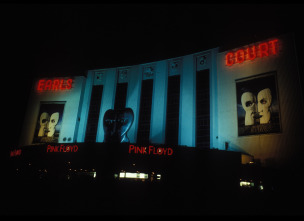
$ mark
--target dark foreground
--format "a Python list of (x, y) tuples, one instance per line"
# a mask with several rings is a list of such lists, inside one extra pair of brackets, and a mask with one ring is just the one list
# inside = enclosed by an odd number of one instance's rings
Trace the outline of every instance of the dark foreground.
[(203, 189), (194, 189), (187, 185), (182, 189), (180, 185), (172, 186), (164, 186), (160, 183), (134, 182), (136, 181), (120, 182), (115, 182), (106, 185), (92, 181), (72, 181), (67, 181), (63, 182), (39, 182), (33, 183), (27, 182), (11, 184), (2, 189), (3, 193), (1, 211), (1, 215), (150, 215), (256, 215), (303, 215), (303, 211), (301, 199), (303, 195), (294, 189), (278, 192), (275, 191), (269, 192), (253, 190), (241, 190), (237, 192), (227, 190), (223, 190), (216, 192)]
[[(20, 155), (10, 157), (5, 165), (1, 178), (2, 184), (0, 215), (146, 215), (150, 216), (155, 215), (304, 215), (303, 200), (304, 193), (302, 185), (304, 171), (300, 166), (295, 167), (275, 169), (261, 167), (258, 163), (241, 164), (241, 157), (240, 153), (229, 151), (209, 150), (193, 148), (175, 147), (172, 155), (166, 156), (130, 153), (130, 145), (124, 144), (111, 146), (104, 144), (77, 144), (79, 148), (75, 153), (48, 152), (48, 145), (24, 147)], [(127, 172), (134, 175), (147, 174), (143, 177), (127, 178)], [(126, 177), (121, 177), (122, 171)]]

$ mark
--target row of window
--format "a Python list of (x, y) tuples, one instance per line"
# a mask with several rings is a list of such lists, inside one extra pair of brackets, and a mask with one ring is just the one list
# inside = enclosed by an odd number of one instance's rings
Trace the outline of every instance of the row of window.
[[(210, 107), (209, 84), (209, 70), (205, 70), (196, 72), (196, 147), (209, 148), (210, 142)], [(178, 145), (179, 125), (180, 93), (180, 76), (178, 75), (168, 76), (167, 105), (166, 119), (165, 140), (165, 144)], [(149, 143), (151, 114), (153, 89), (153, 79), (142, 80), (139, 115), (138, 121), (137, 140), (138, 143)], [(85, 142), (96, 142), (97, 126), (99, 119), (101, 100), (103, 89), (103, 85), (94, 85), (92, 92), (86, 131)], [(115, 98), (114, 109), (118, 109), (125, 108), (127, 95), (128, 83), (117, 83)]]

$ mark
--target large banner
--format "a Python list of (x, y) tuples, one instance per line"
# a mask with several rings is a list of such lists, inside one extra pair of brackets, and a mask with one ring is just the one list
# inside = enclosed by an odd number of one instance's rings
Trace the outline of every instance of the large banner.
[(264, 74), (240, 80), (236, 80), (237, 104), (238, 132), (238, 136), (255, 135), (259, 134), (276, 133), (281, 132), (280, 116), (279, 99), (276, 80), (276, 72), (272, 72), (270, 73)]
[(37, 121), (36, 126), (33, 142), (34, 143), (58, 143), (59, 136), (62, 124), (62, 120), (64, 107), (64, 103), (41, 103)]

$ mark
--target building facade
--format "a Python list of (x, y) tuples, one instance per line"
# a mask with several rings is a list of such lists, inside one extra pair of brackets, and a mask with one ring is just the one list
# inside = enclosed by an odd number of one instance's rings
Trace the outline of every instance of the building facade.
[(105, 134), (103, 124), (103, 118), (107, 110), (112, 109), (132, 108), (134, 115), (134, 120), (127, 133), (130, 143), (145, 143), (213, 149), (241, 152), (251, 156), (265, 164), (276, 162), (288, 162), (301, 149), (301, 127), (303, 123), (303, 106), (297, 59), (293, 37), (289, 35), (283, 35), (225, 51), (215, 48), (197, 53), (154, 62), (129, 66), (93, 70), (89, 70), (86, 76), (82, 76), (35, 79), (29, 101), (20, 141), (20, 146), (24, 146), (44, 143), (103, 143)]

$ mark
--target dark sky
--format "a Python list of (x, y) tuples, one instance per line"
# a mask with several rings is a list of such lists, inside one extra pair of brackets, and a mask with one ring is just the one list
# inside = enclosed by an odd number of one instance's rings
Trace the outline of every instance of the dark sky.
[(294, 32), (299, 54), (302, 55), (303, 47), (300, 40), (304, 37), (301, 33), (304, 5), (274, 4), (216, 4), (212, 5), (202, 4), (64, 4), (1, 4), (0, 10), (2, 46), (1, 51), (4, 56), (3, 65), (4, 87), (2, 87), (3, 93), (9, 95), (4, 97), (7, 111), (14, 116), (8, 118), (12, 122), (18, 121), (19, 126), (23, 121), (25, 107), (34, 77), (55, 76), (85, 75), (87, 70), (145, 63), (189, 54), (220, 46), (221, 50), (237, 47), (283, 33)]
[(256, 5), (244, 4), (217, 4), (213, 5), (195, 4), (112, 4), (99, 5), (89, 4), (54, 4), (27, 4), (23, 5), (2, 5), (1, 12), (2, 29), (7, 30), (4, 34), (7, 39), (5, 46), (8, 47), (10, 62), (24, 62), (27, 68), (28, 75), (63, 75), (70, 74), (75, 75), (82, 74), (89, 69), (138, 64), (187, 54), (219, 46), (224, 48), (228, 46), (235, 47), (283, 32), (294, 31), (302, 22), (303, 5), (272, 5), (260, 4)]

